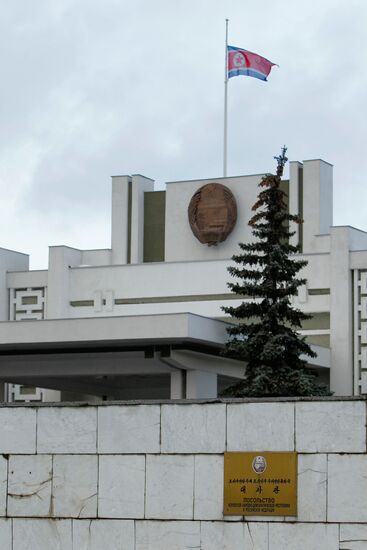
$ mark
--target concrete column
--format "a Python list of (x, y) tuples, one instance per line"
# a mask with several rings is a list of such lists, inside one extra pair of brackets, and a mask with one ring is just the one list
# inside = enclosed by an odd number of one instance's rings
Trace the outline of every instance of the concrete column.
[(128, 263), (130, 251), (130, 234), (131, 212), (129, 212), (130, 206), (130, 196), (129, 188), (131, 184), (131, 178), (128, 176), (112, 176), (112, 205), (111, 228), (111, 234), (112, 264), (119, 265)]
[(217, 374), (202, 371), (194, 370), (188, 370), (186, 374), (186, 398), (189, 399), (212, 398), (217, 398)]
[(42, 391), (42, 402), (60, 402), (61, 400), (61, 392), (56, 390), (44, 389)]
[(81, 265), (82, 258), (82, 254), (80, 250), (64, 246), (49, 247), (48, 291), (47, 295), (46, 314), (46, 318), (52, 319), (65, 318), (69, 317), (69, 281), (70, 267)]
[(131, 212), (131, 263), (143, 263), (144, 238), (144, 193), (147, 191), (154, 191), (154, 181), (140, 175), (132, 175), (132, 189)]
[(185, 389), (186, 376), (186, 372), (183, 370), (177, 370), (170, 373), (170, 399), (183, 399), (186, 397), (185, 393), (186, 393)]
[(0, 249), (0, 321), (7, 321), (9, 317), (9, 304), (7, 282), (7, 271), (29, 271), (29, 255), (1, 248)]
[(333, 168), (331, 164), (321, 160), (309, 160), (304, 162), (303, 167), (303, 216), (304, 220), (303, 229), (303, 253), (317, 252), (317, 240), (315, 236), (329, 234), (333, 221)]
[(331, 389), (337, 395), (353, 395), (353, 323), (352, 276), (349, 259), (349, 229), (345, 227), (333, 227), (331, 233), (331, 243), (330, 266), (331, 272), (330, 317), (330, 336), (331, 358), (330, 383)]

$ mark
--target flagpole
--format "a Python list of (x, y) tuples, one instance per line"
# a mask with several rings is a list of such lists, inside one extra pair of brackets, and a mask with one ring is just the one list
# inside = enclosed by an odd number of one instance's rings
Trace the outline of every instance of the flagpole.
[(228, 101), (228, 52), (227, 54), (228, 46), (228, 24), (229, 20), (226, 19), (225, 50), (225, 68), (224, 91), (224, 132), (223, 155), (223, 177), (227, 177), (227, 135)]

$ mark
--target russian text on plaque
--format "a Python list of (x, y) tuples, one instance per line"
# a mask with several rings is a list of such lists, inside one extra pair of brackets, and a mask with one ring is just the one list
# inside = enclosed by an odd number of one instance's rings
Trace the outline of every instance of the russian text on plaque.
[(224, 454), (224, 515), (234, 515), (297, 516), (297, 453), (291, 452), (257, 452), (228, 452)]

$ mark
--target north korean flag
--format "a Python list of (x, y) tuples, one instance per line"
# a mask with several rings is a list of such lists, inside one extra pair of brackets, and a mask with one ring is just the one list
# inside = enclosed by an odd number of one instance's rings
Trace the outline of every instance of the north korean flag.
[(241, 75), (254, 77), (266, 81), (272, 67), (276, 64), (261, 56), (252, 52), (232, 46), (227, 46), (228, 62), (228, 78)]

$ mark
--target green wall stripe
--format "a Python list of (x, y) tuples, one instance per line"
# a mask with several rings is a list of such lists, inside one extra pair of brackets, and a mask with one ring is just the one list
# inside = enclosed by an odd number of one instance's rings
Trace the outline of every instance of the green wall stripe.
[[(303, 220), (303, 167), (299, 167), (298, 174), (298, 209), (300, 218)], [(304, 251), (303, 250), (303, 223), (302, 223), (300, 224), (299, 225), (299, 238), (300, 252)]]
[[(214, 301), (229, 300), (242, 299), (242, 297), (236, 295), (230, 294), (218, 294), (196, 295), (168, 296), (142, 297), (136, 298), (128, 298), (124, 299), (120, 298), (114, 300), (115, 305), (143, 304), (154, 303), (168, 303), (181, 302), (204, 301)], [(94, 300), (80, 300), (78, 301), (71, 301), (70, 304), (73, 307), (89, 307), (94, 305)]]
[(144, 192), (144, 237), (143, 260), (145, 262), (160, 262), (165, 260), (165, 217), (166, 195), (165, 191), (157, 191), (153, 192)]
[(328, 312), (316, 313), (311, 313), (312, 317), (302, 322), (302, 330), (307, 330), (330, 329), (330, 313)]
[(306, 334), (306, 340), (308, 344), (312, 344), (327, 348), (331, 347), (330, 346), (330, 335), (313, 335), (307, 336)]
[(131, 249), (132, 219), (132, 184), (131, 180), (128, 184), (128, 217), (127, 238), (127, 263), (130, 264), (131, 262)]
[[(311, 313), (312, 317), (302, 322), (301, 330), (309, 330), (307, 331), (316, 330), (326, 330), (330, 329), (330, 312), (324, 312), (318, 313)], [(235, 319), (223, 316), (217, 317), (217, 319), (226, 321), (235, 324), (239, 322)], [(245, 322), (247, 324), (254, 322), (258, 322), (261, 320), (255, 317), (250, 320), (245, 321), (241, 320), (241, 322)]]
[(115, 304), (118, 305), (136, 304), (159, 303), (189, 302), (198, 301), (212, 301), (231, 300), (240, 299), (242, 297), (231, 294), (208, 294), (206, 295), (193, 295), (171, 296), (142, 297), (138, 298), (115, 299)]

